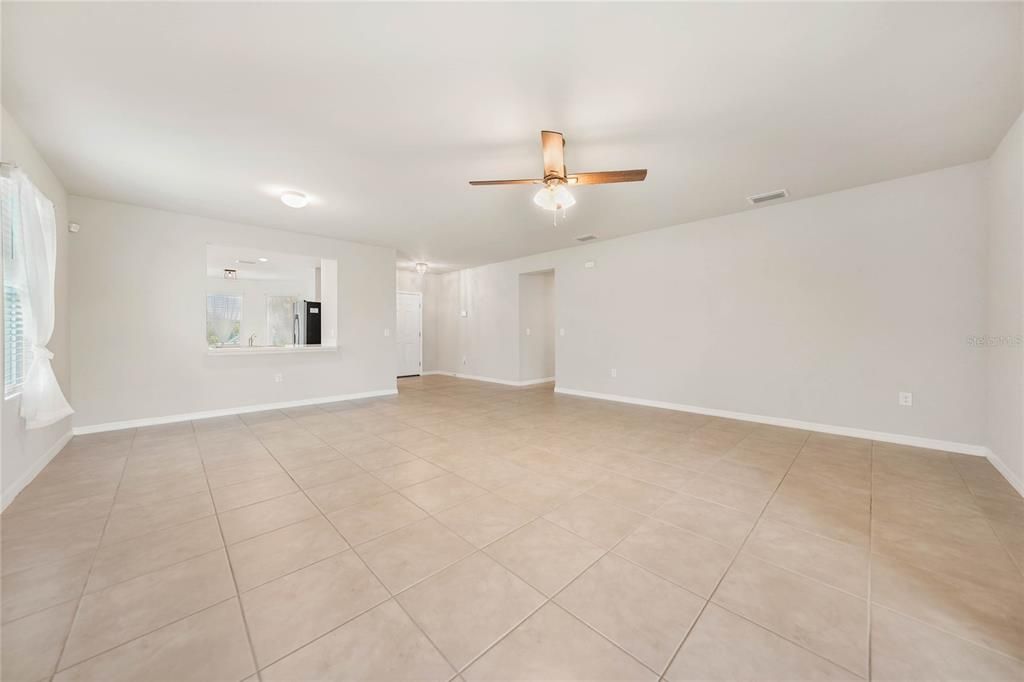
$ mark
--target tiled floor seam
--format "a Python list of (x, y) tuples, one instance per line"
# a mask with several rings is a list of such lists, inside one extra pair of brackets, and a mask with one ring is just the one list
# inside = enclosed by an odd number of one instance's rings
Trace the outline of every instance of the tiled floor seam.
[[(254, 671), (258, 681), (262, 681), (250, 630), (244, 607), (242, 606), (241, 594), (229, 552), (219, 514), (215, 513), (216, 521), (222, 542), (225, 560), (228, 566), (244, 629)], [(207, 488), (216, 513), (216, 501), (213, 497), (213, 491), (210, 485), (205, 462), (200, 455), (200, 461), (202, 462), (204, 478), (207, 484)]]
[(870, 447), (868, 481), (869, 490), (868, 507), (868, 546), (867, 595), (867, 679), (872, 680), (872, 652), (873, 648), (872, 639), (872, 580), (874, 559), (873, 558), (873, 545), (874, 533), (873, 518), (874, 496), (874, 475), (875, 443), (873, 440)]
[[(79, 610), (99, 554), (103, 539), (115, 506), (112, 504), (109, 510), (86, 575), (77, 599), (75, 610), (62, 643), (52, 671), (50, 675), (51, 679), (58, 672), (62, 670), (61, 664), (67, 645), (79, 616)], [(138, 431), (132, 434), (132, 442), (129, 446), (129, 455), (125, 458), (114, 494), (115, 503), (128, 463), (131, 458), (131, 449)]]
[[(665, 668), (660, 674), (659, 679), (664, 682), (665, 678), (693, 630), (706, 610), (708, 604), (712, 603), (718, 590), (763, 518), (764, 513), (775, 496), (789, 472), (806, 445), (808, 438), (805, 438), (796, 456), (794, 456), (782, 477), (763, 507), (755, 522), (736, 550), (729, 564), (712, 589), (690, 628), (677, 647)], [(831, 660), (796, 642), (793, 642), (780, 633), (755, 622), (758, 626), (814, 655), (819, 658), (826, 660)], [(844, 666), (839, 666), (860, 678), (859, 674), (855, 673)], [(722, 607), (717, 601), (716, 606)], [(751, 622), (749, 618), (743, 618)]]

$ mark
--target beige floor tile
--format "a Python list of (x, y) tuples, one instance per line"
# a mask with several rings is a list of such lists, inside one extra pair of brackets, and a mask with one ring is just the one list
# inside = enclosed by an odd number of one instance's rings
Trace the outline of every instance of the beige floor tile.
[(326, 514), (359, 504), (393, 492), (393, 489), (369, 474), (361, 474), (324, 485), (311, 488), (306, 491), (311, 500)]
[(765, 629), (714, 604), (709, 604), (687, 638), (665, 676), (671, 682), (697, 681), (772, 680), (857, 680), (861, 678)]
[(350, 459), (364, 469), (370, 471), (374, 471), (406, 462), (414, 461), (418, 458), (408, 451), (394, 446), (370, 449), (364, 452), (356, 451), (348, 451), (342, 448), (343, 453)]
[(866, 549), (815, 535), (785, 524), (769, 520), (762, 520), (746, 544), (745, 551), (765, 561), (801, 574), (862, 597), (867, 596), (868, 570), (868, 553)]
[(435, 516), (440, 522), (477, 547), (483, 547), (527, 523), (537, 516), (532, 512), (517, 506), (494, 494), (490, 493), (474, 498), (438, 513)]
[(210, 487), (214, 489), (267, 477), (276, 474), (284, 473), (282, 468), (271, 455), (267, 454), (247, 459), (244, 463), (233, 466), (221, 468), (215, 468), (207, 467), (206, 472)]
[(482, 554), (474, 554), (404, 592), (396, 598), (452, 664), (461, 669), (545, 602), (545, 597), (490, 558)]
[(274, 455), (278, 462), (288, 471), (322, 464), (340, 459), (344, 459), (344, 455), (336, 449), (327, 445), (321, 444), (319, 446), (304, 450)]
[(237, 599), (230, 599), (60, 672), (53, 682), (127, 682), (167, 680), (239, 680), (255, 670)]
[(493, 491), (522, 479), (529, 475), (528, 470), (497, 457), (489, 457), (472, 466), (458, 469), (458, 475), (488, 490)]
[(355, 545), (363, 543), (427, 517), (424, 511), (405, 498), (394, 492), (333, 512), (327, 517), (349, 543)]
[(832, 539), (867, 547), (869, 542), (870, 495), (856, 490), (832, 486), (824, 486), (801, 479), (787, 479), (782, 484), (764, 512), (764, 517), (781, 521)]
[(127, 505), (118, 504), (114, 507), (103, 535), (102, 543), (106, 545), (145, 535), (152, 532), (215, 514), (211, 496), (206, 490), (198, 493), (147, 506)]
[(2, 595), (2, 619), (4, 623), (56, 605), (71, 600), (77, 600), (81, 594), (94, 556), (92, 552), (85, 553), (3, 576), (0, 580), (0, 595)]
[(872, 679), (896, 682), (953, 680), (996, 681), (1013, 682), (1024, 679), (1024, 662), (1011, 658), (936, 629), (882, 607), (875, 605), (872, 609)]
[(486, 494), (486, 490), (454, 474), (447, 474), (443, 476), (401, 489), (401, 494), (408, 498), (420, 507), (432, 514), (439, 512), (465, 501)]
[(602, 499), (588, 495), (582, 495), (557, 508), (543, 517), (547, 520), (588, 540), (597, 546), (609, 549), (638, 527), (647, 517)]
[(306, 489), (328, 484), (365, 473), (363, 469), (346, 458), (340, 458), (306, 467), (289, 469), (289, 472), (294, 480), (301, 488)]
[(867, 632), (868, 614), (866, 601), (764, 562), (744, 553), (735, 561), (713, 597), (712, 601), (832, 661), (861, 676), (867, 676)]
[(242, 600), (258, 665), (264, 667), (378, 604), (390, 598), (390, 594), (352, 551), (346, 551), (262, 585), (242, 595)]
[(650, 519), (613, 550), (617, 554), (653, 572), (658, 575), (703, 597), (708, 597), (728, 567), (736, 550), (671, 525)]
[(118, 488), (116, 502), (118, 504), (147, 506), (203, 492), (209, 489), (205, 474), (201, 473), (196, 473), (177, 477), (132, 485), (123, 485)]
[(220, 514), (219, 518), (225, 541), (230, 545), (321, 514), (303, 492), (295, 492), (261, 502), (231, 510)]
[(95, 559), (86, 588), (87, 594), (133, 578), (212, 551), (224, 545), (216, 517), (209, 516), (201, 519), (151, 533), (144, 536), (101, 547)]
[(772, 491), (768, 490), (752, 488), (739, 482), (721, 478), (705, 473), (688, 480), (678, 488), (678, 492), (750, 513), (760, 514), (772, 495)]
[(734, 548), (738, 548), (750, 532), (757, 518), (754, 514), (683, 494), (679, 494), (660, 507), (652, 516), (658, 519)]
[(543, 514), (583, 493), (585, 489), (577, 484), (550, 476), (544, 476), (532, 474), (515, 482), (497, 489), (495, 493), (517, 505), (526, 508), (539, 514)]
[(554, 604), (547, 604), (462, 673), (469, 682), (488, 680), (500, 681), (515, 680), (654, 680), (658, 677), (635, 660)]
[(47, 531), (11, 539), (5, 538), (3, 542), (3, 557), (2, 574), (6, 575), (32, 567), (69, 559), (80, 554), (93, 551), (98, 547), (106, 519), (99, 518), (79, 523), (65, 524)]
[(671, 490), (622, 476), (610, 476), (588, 490), (589, 494), (615, 503), (643, 514), (652, 514), (663, 504), (676, 495)]
[(418, 458), (410, 461), (379, 469), (373, 472), (374, 476), (393, 488), (403, 488), (446, 475), (447, 471), (427, 461)]
[(211, 491), (218, 513), (224, 512), (284, 495), (299, 490), (288, 474), (279, 473), (262, 478), (217, 489)]
[(19, 495), (3, 513), (3, 523), (0, 529), (0, 536), (5, 543), (15, 539), (49, 532), (62, 525), (83, 523), (97, 519), (105, 519), (113, 507), (114, 492), (81, 498), (60, 504), (49, 505), (24, 511), (18, 503), (22, 499)]
[(655, 671), (663, 671), (706, 601), (616, 555), (607, 555), (580, 576), (554, 599), (557, 603), (597, 630)]
[(452, 564), (474, 551), (473, 547), (432, 518), (427, 518), (359, 546), (355, 549), (392, 593), (397, 593)]
[(416, 680), (425, 682), (449, 680), (455, 672), (436, 649), (394, 601), (389, 601), (320, 638), (262, 671), (261, 675), (264, 682), (293, 682), (300, 680), (307, 682), (327, 682), (338, 679), (339, 671), (344, 671), (344, 678), (354, 680)]
[(37, 682), (48, 679), (55, 669), (78, 603), (73, 601), (57, 605), (3, 625), (3, 635), (0, 639), (0, 670), (6, 682)]
[(239, 591), (244, 592), (257, 586), (332, 555), (339, 553), (347, 548), (347, 544), (324, 517), (317, 516), (229, 546), (228, 551)]
[(1024, 660), (1024, 588), (1011, 589), (980, 586), (975, 582), (925, 570), (888, 557), (874, 556), (872, 560), (872, 598), (873, 602), (984, 646)]
[(83, 597), (62, 657), (60, 667), (65, 668), (231, 597), (236, 594), (225, 552), (220, 550), (139, 577)]
[(537, 519), (484, 549), (490, 556), (548, 596), (552, 596), (581, 573), (605, 552), (601, 548), (543, 519)]

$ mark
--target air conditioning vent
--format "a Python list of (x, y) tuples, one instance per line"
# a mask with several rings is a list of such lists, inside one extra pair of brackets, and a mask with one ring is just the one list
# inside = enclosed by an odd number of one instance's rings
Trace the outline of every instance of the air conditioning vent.
[(784, 189), (774, 191), (747, 197), (747, 199), (752, 205), (756, 205), (767, 202), (788, 197), (788, 192)]
[(598, 239), (597, 235), (593, 234), (586, 234), (582, 235), (579, 235), (574, 238), (580, 242), (587, 242), (592, 241)]

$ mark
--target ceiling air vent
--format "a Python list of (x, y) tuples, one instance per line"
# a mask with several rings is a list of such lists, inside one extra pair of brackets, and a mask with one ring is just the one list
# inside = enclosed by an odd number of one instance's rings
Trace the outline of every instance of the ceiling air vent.
[(788, 197), (788, 192), (784, 189), (774, 191), (747, 197), (747, 199), (752, 205), (756, 205), (771, 201)]
[(597, 235), (593, 234), (586, 234), (582, 235), (579, 235), (574, 238), (580, 242), (587, 242), (592, 241), (598, 239)]

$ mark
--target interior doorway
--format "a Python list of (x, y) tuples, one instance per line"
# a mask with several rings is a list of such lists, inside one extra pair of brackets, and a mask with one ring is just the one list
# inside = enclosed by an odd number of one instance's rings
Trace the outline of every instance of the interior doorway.
[(397, 318), (396, 340), (398, 351), (398, 377), (419, 376), (422, 372), (422, 293), (398, 291), (396, 304)]
[(536, 272), (519, 274), (519, 376), (521, 382), (542, 383), (555, 380), (555, 276), (554, 269)]

